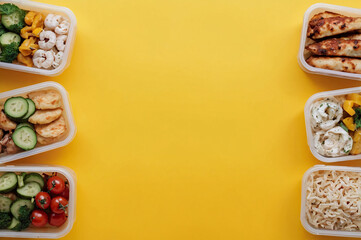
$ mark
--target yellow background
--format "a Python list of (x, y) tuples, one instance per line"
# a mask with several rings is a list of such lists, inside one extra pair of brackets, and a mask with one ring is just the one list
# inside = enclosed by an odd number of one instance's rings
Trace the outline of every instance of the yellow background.
[[(306, 170), (319, 162), (312, 155), (307, 145), (303, 111), (305, 102), (312, 94), (322, 91), (359, 86), (361, 82), (306, 74), (299, 67), (296, 60), (304, 11), (317, 1), (197, 0), (52, 0), (41, 1), (73, 9), (78, 21), (77, 37), (70, 67), (60, 76), (53, 78), (0, 70), (0, 92), (50, 80), (59, 82), (68, 90), (78, 131), (74, 141), (66, 147), (18, 161), (13, 164), (43, 163), (68, 166), (76, 172), (78, 180), (76, 221), (72, 230), (64, 239), (179, 240), (288, 239), (334, 239), (314, 236), (304, 230), (299, 220), (300, 208), (301, 178)], [(361, 8), (359, 0), (331, 1), (327, 3)], [(342, 164), (360, 166), (360, 160)]]

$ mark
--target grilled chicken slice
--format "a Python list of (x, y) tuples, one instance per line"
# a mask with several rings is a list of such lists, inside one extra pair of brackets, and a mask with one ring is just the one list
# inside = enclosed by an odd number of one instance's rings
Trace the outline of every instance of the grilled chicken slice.
[(346, 17), (342, 15), (337, 13), (326, 11), (324, 12), (322, 12), (315, 15), (309, 20), (312, 21), (317, 21), (325, 18), (336, 17)]
[(349, 40), (361, 40), (361, 33), (356, 33), (352, 34), (347, 34), (344, 36), (340, 37), (340, 39)]
[(341, 16), (335, 16), (337, 17), (332, 17), (320, 19), (318, 20), (310, 21), (309, 24), (307, 32), (307, 36), (315, 40), (330, 36), (332, 36), (353, 31), (361, 29), (361, 18), (357, 18)]
[(312, 56), (306, 60), (308, 64), (314, 67), (332, 70), (352, 73), (356, 73), (360, 74), (361, 72), (361, 59), (357, 59), (344, 57), (312, 57)]
[(329, 39), (316, 43), (307, 46), (306, 49), (310, 51), (312, 53), (316, 55), (336, 56), (357, 57), (361, 57), (361, 40), (348, 40), (333, 38), (334, 39)]

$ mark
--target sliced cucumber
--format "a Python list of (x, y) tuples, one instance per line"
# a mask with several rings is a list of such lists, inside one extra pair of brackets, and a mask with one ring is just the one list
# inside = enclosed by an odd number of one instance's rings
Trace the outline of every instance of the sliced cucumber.
[(34, 148), (36, 146), (37, 142), (37, 137), (35, 132), (32, 128), (24, 126), (15, 130), (11, 137), (13, 140), (15, 144), (15, 145), (24, 150), (30, 150)]
[(19, 217), (19, 211), (20, 207), (25, 206), (26, 206), (31, 210), (35, 209), (34, 208), (34, 204), (29, 200), (21, 199), (14, 201), (10, 208), (10, 210), (13, 216), (18, 219)]
[(17, 46), (20, 46), (21, 41), (21, 37), (18, 34), (10, 32), (9, 32), (2, 34), (0, 37), (0, 45), (3, 47), (10, 44), (15, 42)]
[(33, 125), (29, 123), (21, 123), (17, 125), (16, 128), (17, 129), (23, 127), (31, 127), (29, 128), (34, 129)]
[(25, 98), (21, 97), (13, 97), (8, 99), (7, 99), (4, 105), (4, 111), (7, 116), (12, 119), (15, 120), (21, 119), (27, 114), (29, 106), (28, 102)]
[(17, 176), (15, 173), (11, 172), (3, 174), (0, 178), (0, 192), (2, 193), (6, 193), (11, 191), (16, 188), (17, 184)]
[(18, 187), (23, 187), (24, 185), (24, 178), (26, 174), (27, 173), (22, 173), (19, 175), (17, 175), (18, 181)]
[(30, 183), (26, 183), (23, 187), (19, 188), (16, 189), (17, 193), (20, 197), (27, 198), (31, 198), (36, 196), (41, 190), (41, 189), (40, 185), (36, 182), (28, 182)]
[(12, 203), (12, 200), (10, 198), (3, 196), (0, 195), (0, 212), (10, 212), (10, 207)]
[(45, 184), (43, 177), (38, 173), (28, 173), (24, 178), (24, 183), (35, 182), (39, 184), (41, 188), (43, 188)]
[(26, 100), (28, 103), (28, 109), (27, 114), (19, 121), (23, 122), (27, 122), (28, 119), (34, 114), (36, 110), (35, 103), (30, 99), (26, 99)]
[(13, 32), (19, 33), (21, 29), (25, 26), (24, 21), (24, 16), (25, 18), (24, 11), (18, 10), (20, 11), (16, 11), (8, 15), (2, 15), (1, 21), (5, 28)]
[(10, 230), (17, 230), (19, 229), (21, 224), (19, 220), (18, 220), (14, 217), (13, 216), (10, 226), (7, 228)]

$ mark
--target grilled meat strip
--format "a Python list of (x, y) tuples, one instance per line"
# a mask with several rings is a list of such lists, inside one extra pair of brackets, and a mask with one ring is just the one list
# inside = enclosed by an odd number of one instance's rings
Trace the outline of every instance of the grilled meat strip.
[(308, 64), (314, 67), (326, 69), (351, 73), (356, 73), (360, 74), (361, 72), (361, 59), (348, 58), (342, 57), (314, 57), (312, 56), (306, 60)]
[(357, 57), (361, 57), (361, 40), (351, 39), (353, 40), (347, 40), (343, 39), (333, 38), (334, 39), (329, 39), (316, 43), (311, 44), (306, 47), (307, 50), (316, 55), (336, 56)]

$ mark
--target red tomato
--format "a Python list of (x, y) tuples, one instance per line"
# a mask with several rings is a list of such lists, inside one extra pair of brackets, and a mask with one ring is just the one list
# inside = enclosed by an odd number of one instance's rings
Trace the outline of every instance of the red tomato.
[(66, 210), (68, 206), (68, 202), (64, 197), (58, 196), (51, 200), (51, 204), (50, 207), (52, 211), (53, 212), (58, 214), (66, 212)]
[(58, 214), (54, 213), (51, 213), (50, 216), (49, 224), (53, 226), (57, 226), (58, 227), (62, 225), (66, 222), (67, 218), (65, 214), (65, 213)]
[(49, 178), (47, 182), (47, 187), (49, 192), (53, 194), (59, 194), (63, 192), (65, 188), (65, 183), (63, 179), (57, 176), (52, 176), (54, 177)]
[(49, 207), (51, 200), (51, 199), (50, 195), (46, 192), (40, 192), (36, 195), (35, 199), (36, 205), (41, 209), (47, 209)]
[(69, 200), (69, 188), (70, 187), (66, 186), (64, 191), (58, 195), (61, 196), (68, 200)]
[(35, 227), (42, 227), (46, 225), (48, 221), (48, 217), (46, 213), (44, 211), (40, 210), (34, 210), (30, 216), (31, 222)]

